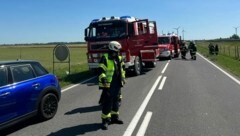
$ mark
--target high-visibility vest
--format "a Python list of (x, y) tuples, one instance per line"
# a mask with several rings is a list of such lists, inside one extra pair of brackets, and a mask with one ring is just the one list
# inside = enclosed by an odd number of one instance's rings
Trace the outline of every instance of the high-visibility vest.
[[(114, 60), (108, 59), (108, 54), (107, 54), (102, 55), (106, 58), (107, 65), (103, 64), (104, 63), (99, 63), (99, 68), (100, 66), (103, 70), (103, 71), (99, 76), (99, 87), (102, 88), (110, 88), (110, 85), (112, 81), (112, 79), (114, 72), (115, 69), (114, 64)], [(124, 62), (122, 62), (122, 58), (123, 57), (119, 56), (119, 60), (121, 64), (119, 69), (122, 71), (120, 72), (122, 81), (125, 79), (125, 71), (123, 69)], [(106, 86), (104, 86), (102, 82), (102, 78), (106, 78), (107, 80)], [(123, 86), (123, 81), (122, 84)]]

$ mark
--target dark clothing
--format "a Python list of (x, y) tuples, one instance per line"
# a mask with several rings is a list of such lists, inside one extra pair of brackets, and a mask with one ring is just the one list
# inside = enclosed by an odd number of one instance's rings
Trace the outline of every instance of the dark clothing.
[(214, 46), (211, 42), (208, 47), (209, 49), (209, 54), (212, 55), (214, 54)]
[[(120, 99), (122, 83), (122, 75), (121, 70), (122, 68), (120, 60), (118, 56), (114, 57), (113, 58), (109, 53), (108, 60), (113, 60), (114, 64), (114, 70), (111, 83), (110, 84), (110, 88), (100, 88), (104, 90), (102, 90), (102, 94), (100, 99), (102, 106), (102, 119), (105, 120), (110, 118), (114, 116), (116, 118), (118, 118), (118, 114), (120, 103), (119, 99)], [(104, 55), (100, 61), (100, 63), (103, 63), (107, 68), (107, 61), (105, 57)], [(100, 67), (99, 70), (99, 75), (105, 71)], [(112, 114), (109, 116), (107, 115)]]
[(195, 44), (191, 44), (190, 42), (189, 49), (191, 57), (191, 59), (192, 59), (196, 60), (196, 56), (197, 48)]
[(188, 51), (188, 50), (185, 44), (183, 45), (182, 45), (180, 49), (181, 51), (181, 55), (183, 59), (186, 59), (186, 54)]
[(103, 95), (104, 100), (102, 104), (102, 113), (106, 115), (110, 113), (112, 111), (118, 112), (119, 110), (119, 98), (121, 87), (118, 86), (117, 88), (117, 86), (113, 89), (115, 90), (114, 92), (108, 89), (103, 89), (102, 95)]
[(217, 43), (214, 48), (215, 54), (218, 55), (219, 49)]
[(195, 44), (190, 44), (188, 48), (190, 51), (197, 52), (197, 49)]

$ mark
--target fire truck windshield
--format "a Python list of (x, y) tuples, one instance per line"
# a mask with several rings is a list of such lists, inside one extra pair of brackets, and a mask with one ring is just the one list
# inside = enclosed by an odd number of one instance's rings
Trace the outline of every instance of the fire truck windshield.
[(125, 36), (126, 34), (126, 23), (118, 22), (97, 22), (99, 23), (95, 23), (90, 27), (90, 31), (89, 38), (92, 39), (110, 39), (108, 40), (112, 39), (121, 38)]
[(158, 37), (158, 43), (161, 44), (169, 44), (170, 42), (170, 38), (168, 37)]

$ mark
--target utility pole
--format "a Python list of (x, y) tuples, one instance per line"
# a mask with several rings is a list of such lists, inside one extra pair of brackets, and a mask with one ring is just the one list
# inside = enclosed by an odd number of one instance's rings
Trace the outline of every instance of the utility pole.
[(180, 27), (180, 26), (176, 28), (172, 28), (176, 30), (177, 30), (177, 36), (178, 34), (178, 30)]
[(235, 32), (237, 36), (237, 30), (240, 26), (236, 27), (232, 27), (235, 28)]

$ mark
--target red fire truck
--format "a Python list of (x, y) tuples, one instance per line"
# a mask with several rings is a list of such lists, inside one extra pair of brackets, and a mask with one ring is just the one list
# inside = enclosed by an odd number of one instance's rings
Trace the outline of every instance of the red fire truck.
[(117, 41), (123, 46), (120, 52), (124, 59), (126, 71), (127, 70), (133, 71), (135, 75), (141, 74), (143, 66), (155, 67), (158, 47), (157, 38), (157, 30), (155, 21), (150, 21), (147, 19), (138, 19), (134, 17), (129, 16), (115, 17), (113, 16), (109, 18), (105, 17), (98, 19), (94, 19), (90, 24), (85, 30), (85, 39), (87, 42), (88, 52), (87, 50), (88, 65), (90, 70), (94, 70), (94, 69), (98, 68), (99, 61), (102, 55), (107, 52), (107, 47), (110, 41)]
[(160, 51), (158, 52), (160, 52), (159, 56), (159, 60), (161, 58), (166, 58), (170, 59), (174, 57), (178, 57), (180, 53), (180, 43), (181, 39), (178, 39), (180, 38), (176, 35), (174, 34), (169, 34), (167, 35), (162, 35), (158, 36), (158, 46)]

